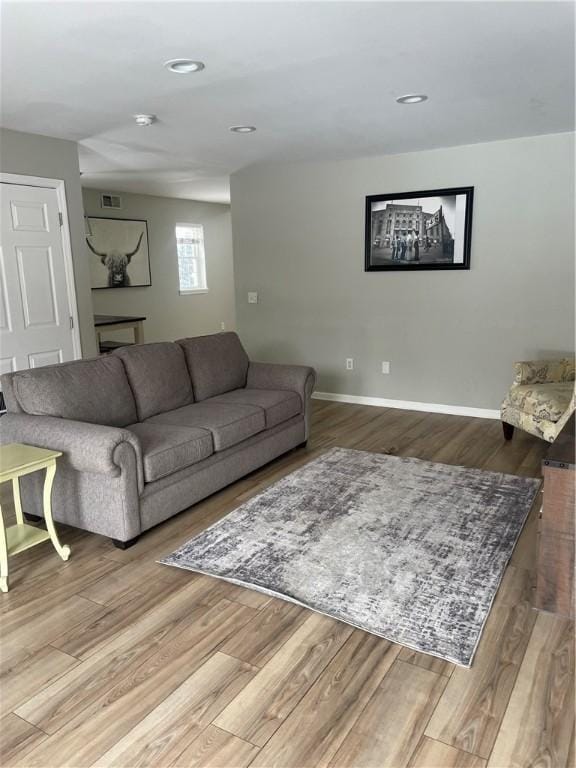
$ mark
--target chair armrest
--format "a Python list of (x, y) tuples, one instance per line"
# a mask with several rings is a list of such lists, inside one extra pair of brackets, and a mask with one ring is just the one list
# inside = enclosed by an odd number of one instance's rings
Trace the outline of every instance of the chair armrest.
[(522, 361), (514, 363), (515, 374), (514, 381), (514, 385), (556, 383), (575, 381), (575, 360), (568, 358), (561, 358), (561, 359), (530, 361)]
[(19, 442), (60, 451), (64, 454), (71, 467), (78, 471), (118, 476), (122, 473), (126, 448), (130, 445), (136, 455), (137, 483), (140, 494), (143, 489), (144, 484), (141, 448), (138, 437), (129, 430), (48, 416), (8, 413), (0, 418), (0, 443)]
[(254, 362), (249, 362), (246, 387), (250, 389), (264, 389), (293, 391), (300, 395), (304, 408), (312, 394), (316, 379), (316, 373), (314, 369), (308, 366), (278, 364)]

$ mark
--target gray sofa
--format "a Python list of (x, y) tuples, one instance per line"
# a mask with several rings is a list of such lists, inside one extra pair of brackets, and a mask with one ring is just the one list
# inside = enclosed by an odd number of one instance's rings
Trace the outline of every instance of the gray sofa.
[[(316, 376), (311, 367), (250, 362), (236, 334), (224, 333), (169, 342), (120, 347), (112, 355), (2, 375), (2, 387), (8, 412), (0, 419), (0, 442), (21, 442), (62, 451), (53, 488), (53, 511), (55, 520), (112, 538), (122, 549), (135, 541), (140, 534), (307, 440), (309, 428), (309, 407)], [(41, 473), (34, 473), (20, 480), (23, 509), (32, 516), (42, 516)]]

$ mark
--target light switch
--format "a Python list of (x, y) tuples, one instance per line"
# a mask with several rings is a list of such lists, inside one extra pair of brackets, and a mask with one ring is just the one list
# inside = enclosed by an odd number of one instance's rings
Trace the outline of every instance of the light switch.
[(251, 304), (257, 304), (258, 302), (258, 293), (256, 292), (248, 292), (248, 303)]

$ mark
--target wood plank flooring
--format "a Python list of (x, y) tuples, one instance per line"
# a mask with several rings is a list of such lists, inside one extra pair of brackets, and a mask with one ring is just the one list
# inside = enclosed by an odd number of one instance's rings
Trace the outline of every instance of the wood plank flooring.
[(157, 560), (261, 490), (334, 445), (538, 477), (545, 444), (517, 430), (511, 443), (502, 441), (500, 422), (315, 401), (312, 436), (307, 448), (294, 451), (144, 535), (136, 546), (122, 553), (101, 537), (61, 526), (61, 540), (72, 545), (71, 561), (61, 562), (46, 543), (11, 560), (11, 592), (0, 597), (0, 765), (45, 768), (76, 768), (80, 766), (139, 766), (195, 768), (574, 768), (574, 626), (565, 619), (531, 609), (537, 502), (507, 570), (470, 671), (407, 649), (300, 607), (203, 576), (156, 564)]

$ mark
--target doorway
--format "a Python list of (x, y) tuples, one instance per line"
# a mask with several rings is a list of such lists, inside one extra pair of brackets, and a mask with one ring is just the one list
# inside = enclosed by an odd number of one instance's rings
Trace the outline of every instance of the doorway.
[(71, 250), (64, 186), (64, 181), (6, 174), (0, 174), (0, 373), (38, 367), (80, 358), (81, 354)]

